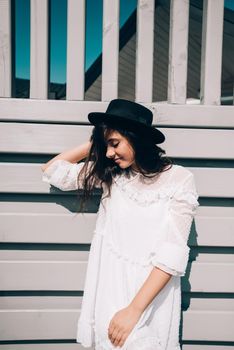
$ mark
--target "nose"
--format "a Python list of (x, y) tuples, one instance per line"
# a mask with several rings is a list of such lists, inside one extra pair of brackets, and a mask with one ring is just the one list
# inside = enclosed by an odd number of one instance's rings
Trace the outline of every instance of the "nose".
[(114, 150), (110, 148), (107, 148), (106, 155), (107, 158), (114, 158), (115, 154)]

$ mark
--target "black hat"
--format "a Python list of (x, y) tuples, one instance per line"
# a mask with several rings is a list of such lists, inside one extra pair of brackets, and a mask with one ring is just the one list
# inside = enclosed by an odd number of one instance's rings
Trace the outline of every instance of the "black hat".
[(97, 125), (102, 122), (106, 122), (108, 124), (126, 126), (124, 127), (134, 128), (138, 129), (143, 132), (150, 133), (153, 137), (154, 141), (158, 144), (164, 142), (165, 138), (164, 134), (160, 131), (152, 126), (153, 114), (149, 109), (138, 103), (123, 99), (115, 99), (109, 102), (106, 112), (92, 112), (88, 114), (88, 118), (91, 124)]

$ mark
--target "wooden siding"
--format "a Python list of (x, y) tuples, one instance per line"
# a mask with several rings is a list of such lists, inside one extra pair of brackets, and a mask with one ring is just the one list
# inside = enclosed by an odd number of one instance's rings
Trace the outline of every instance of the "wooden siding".
[[(72, 124), (66, 123), (62, 108), (55, 108), (56, 115), (47, 107), (51, 101), (31, 101), (41, 105), (40, 111), (45, 110), (44, 121), (40, 121), (37, 108), (31, 108), (31, 116), (33, 123), (24, 119), (14, 120), (14, 116), (21, 115), (23, 105), (29, 101), (16, 101), (12, 98), (12, 110), (8, 110), (7, 119), (3, 120), (4, 111), (0, 112), (2, 119), (0, 129), (0, 148), (2, 160), (0, 164), (1, 220), (0, 239), (2, 243), (0, 266), (1, 294), (0, 301), (0, 349), (8, 349), (13, 345), (15, 349), (37, 349), (38, 344), (30, 344), (35, 340), (44, 340), (46, 348), (52, 349), (54, 345), (49, 343), (52, 339), (65, 342), (57, 348), (69, 349), (76, 345), (68, 342), (75, 342), (76, 323), (79, 315), (90, 244), (95, 224), (97, 207), (101, 192), (97, 190), (86, 214), (76, 216), (77, 202), (77, 191), (63, 192), (42, 182), (40, 165), (53, 155), (87, 140), (91, 132), (91, 125), (82, 125), (89, 110), (95, 109), (104, 110), (107, 103), (89, 103), (81, 108), (81, 102), (66, 102), (69, 117)], [(166, 142), (162, 145), (168, 155), (176, 159), (179, 164), (183, 164), (194, 173), (199, 195), (200, 206), (191, 231), (189, 242), (191, 253), (186, 275), (182, 280), (182, 299), (183, 349), (188, 350), (200, 349), (215, 350), (219, 347), (228, 350), (233, 342), (234, 306), (233, 302), (234, 280), (229, 277), (234, 275), (233, 245), (234, 215), (232, 203), (234, 196), (232, 159), (234, 155), (233, 134), (233, 125), (230, 118), (232, 110), (228, 106), (224, 117), (212, 118), (220, 107), (208, 108), (201, 106), (178, 106), (179, 112), (170, 105), (149, 104), (150, 108), (154, 111), (154, 121), (159, 120), (157, 126), (166, 134)], [(196, 115), (196, 109), (204, 112), (203, 119), (188, 118), (186, 123), (187, 110), (191, 107), (191, 115)], [(80, 110), (80, 116), (74, 117), (74, 110)], [(6, 107), (8, 100), (3, 100), (2, 105)], [(52, 102), (63, 105), (65, 101)], [(171, 109), (175, 114), (172, 121)], [(14, 112), (13, 104), (14, 100), (16, 104)], [(9, 160), (14, 155), (14, 161)], [(38, 157), (44, 160), (38, 162)], [(9, 345), (13, 341), (17, 343)]]
[(66, 92), (67, 100), (84, 100), (84, 77), (85, 55), (85, 0), (75, 1), (77, 0), (68, 0), (67, 3), (68, 7), (67, 22), (67, 33), (68, 31), (67, 40), (67, 73)]
[[(202, 36), (201, 10), (193, 6), (188, 24), (188, 0), (171, 1), (171, 14), (169, 1), (156, 1), (157, 6), (153, 14), (153, 0), (139, 0), (135, 32), (118, 53), (118, 31), (119, 1), (115, 0), (112, 7), (104, 0), (103, 47), (103, 74), (98, 76), (88, 90), (84, 92), (84, 39), (85, 1), (68, 0), (67, 101), (48, 100), (48, 46), (48, 0), (31, 0), (31, 18), (41, 19), (31, 24), (31, 71), (30, 100), (10, 98), (11, 87), (10, 0), (2, 0), (0, 6), (0, 73), (0, 220), (0, 350), (35, 350), (39, 349), (78, 350), (84, 348), (75, 342), (77, 321), (79, 317), (90, 246), (96, 221), (96, 215), (101, 192), (96, 190), (85, 214), (77, 214), (79, 200), (77, 191), (63, 192), (42, 182), (41, 164), (64, 150), (85, 142), (90, 136), (92, 128), (87, 120), (87, 114), (92, 111), (105, 111), (110, 99), (116, 97), (128, 98), (142, 103), (153, 111), (154, 117), (153, 124), (165, 133), (166, 140), (160, 147), (178, 163), (188, 167), (194, 174), (198, 192), (200, 205), (193, 223), (189, 240), (191, 251), (186, 275), (182, 279), (182, 317), (181, 321), (183, 350), (229, 350), (234, 347), (234, 248), (234, 165), (234, 129), (233, 106), (220, 106), (220, 75), (222, 35), (223, 0), (205, 0), (203, 30)], [(228, 81), (230, 74), (228, 68), (232, 51), (230, 43), (233, 36), (231, 22), (224, 25), (224, 48), (230, 46), (228, 53), (223, 59), (223, 77)], [(187, 97), (197, 97), (201, 72), (201, 100), (198, 105), (187, 105), (185, 86), (187, 81)], [(207, 59), (213, 54), (218, 55), (212, 66), (207, 65)], [(212, 39), (211, 28), (217, 29), (217, 46)], [(79, 43), (76, 48), (73, 43), (77, 38), (74, 31), (79, 31)], [(190, 46), (188, 42), (188, 25), (190, 32)], [(200, 59), (202, 55), (202, 69), (200, 73)], [(78, 63), (73, 71), (74, 62)], [(175, 35), (180, 30), (180, 35)]]
[[(232, 58), (234, 54), (233, 36), (234, 38), (233, 11), (225, 9), (223, 17), (223, 0), (204, 1), (204, 17), (202, 10), (202, 0), (189, 0), (189, 23), (187, 23), (188, 1), (173, 1), (170, 12), (170, 0), (156, 1), (155, 13), (150, 12), (151, 0), (143, 1), (143, 5), (139, 2), (139, 10), (135, 11), (120, 32), (119, 41), (119, 54), (117, 56), (118, 0), (112, 10), (108, 10), (105, 4), (104, 9), (103, 43), (103, 51), (95, 62), (90, 68), (84, 82), (84, 44), (85, 38), (84, 23), (85, 11), (84, 0), (77, 2), (70, 0), (68, 4), (67, 55), (67, 86), (61, 86), (58, 93), (49, 94), (49, 98), (66, 98), (67, 100), (108, 101), (107, 93), (114, 97), (118, 88), (118, 97), (142, 102), (163, 101), (168, 100), (174, 103), (184, 103), (185, 97), (199, 99), (206, 104), (219, 104), (221, 90), (223, 103), (228, 99), (230, 104), (233, 94), (233, 71)], [(38, 31), (33, 24), (31, 28), (31, 55), (32, 67), (30, 88), (34, 93), (35, 98), (43, 98), (46, 91), (45, 79), (47, 75), (45, 66), (48, 56), (46, 49), (46, 41), (40, 38), (47, 33), (47, 18), (45, 9), (44, 14), (44, 33)], [(0, 67), (2, 71), (0, 85), (0, 96), (5, 97), (11, 96), (11, 65), (10, 24), (9, 18), (10, 8), (10, 0), (1, 1), (0, 21), (2, 30), (0, 53)], [(47, 9), (45, 0), (41, 3), (33, 2), (32, 11), (32, 19), (38, 7)], [(43, 52), (39, 66), (34, 64), (38, 56), (36, 51)], [(22, 94), (26, 94), (24, 82), (21, 82)], [(35, 85), (36, 77), (41, 74), (43, 78)], [(142, 14), (147, 20), (147, 26), (141, 20)], [(152, 49), (153, 51), (153, 75), (149, 76), (152, 69)], [(178, 5), (184, 10), (176, 11)], [(221, 74), (222, 69), (222, 86), (220, 86)], [(140, 39), (146, 35), (148, 40)], [(210, 56), (217, 57), (211, 61)], [(113, 11), (111, 17), (108, 11)], [(216, 35), (213, 35), (213, 26)], [(170, 26), (170, 21), (175, 27)], [(213, 88), (209, 89), (210, 84)]]
[(11, 66), (12, 58), (11, 51), (12, 53), (11, 46), (11, 4), (9, 0), (2, 0), (0, 3), (0, 41), (1, 45), (0, 54), (0, 97), (11, 97)]
[(34, 0), (30, 2), (30, 18), (31, 16), (30, 24), (30, 40), (30, 98), (39, 99), (47, 99), (48, 95), (48, 78), (49, 70), (48, 63), (49, 51), (48, 42), (49, 38), (48, 33), (49, 20), (48, 7), (48, 0)]

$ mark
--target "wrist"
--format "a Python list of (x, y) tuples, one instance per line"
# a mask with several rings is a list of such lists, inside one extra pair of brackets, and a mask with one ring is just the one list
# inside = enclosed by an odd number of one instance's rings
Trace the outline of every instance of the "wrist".
[(92, 142), (88, 141), (84, 143), (83, 146), (84, 157), (85, 159), (88, 155), (90, 151), (92, 144)]
[(129, 308), (133, 310), (139, 314), (141, 315), (144, 311), (144, 308), (143, 308), (138, 305), (133, 301), (129, 304)]

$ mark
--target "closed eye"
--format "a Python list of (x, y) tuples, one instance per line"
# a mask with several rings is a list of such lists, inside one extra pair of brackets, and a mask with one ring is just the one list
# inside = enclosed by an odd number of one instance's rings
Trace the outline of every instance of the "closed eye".
[(116, 147), (120, 144), (118, 143), (114, 144), (109, 144), (110, 147)]

